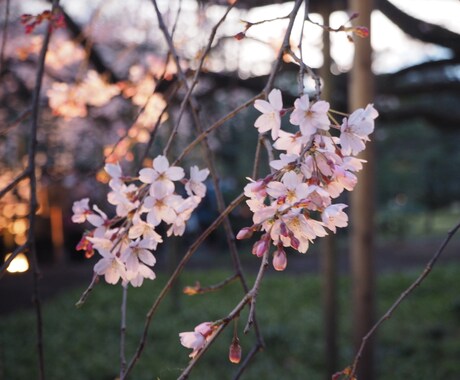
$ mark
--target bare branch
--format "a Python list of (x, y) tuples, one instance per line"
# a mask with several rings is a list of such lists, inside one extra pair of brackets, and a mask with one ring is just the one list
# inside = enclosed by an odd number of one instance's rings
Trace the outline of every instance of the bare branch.
[(460, 222), (448, 232), (446, 237), (427, 264), (425, 268), (413, 283), (405, 290), (382, 316), (362, 339), (362, 342), (356, 355), (349, 374), (347, 378), (349, 379), (353, 379), (355, 373), (360, 359), (367, 342), (381, 325), (392, 316), (393, 313), (406, 298), (420, 285), (429, 274), (440, 256), (452, 238), (460, 228)]
[(3, 277), (6, 272), (8, 267), (10, 264), (16, 257), (19, 253), (25, 252), (28, 248), (28, 242), (24, 243), (26, 244), (20, 246), (15, 249), (1, 267), (0, 270), (0, 279)]
[(29, 168), (26, 168), (18, 175), (4, 188), (0, 191), (0, 199), (4, 196), (10, 191), (14, 189), (14, 187), (18, 185), (20, 182), (29, 177), (30, 172)]
[(239, 275), (237, 274), (233, 274), (219, 283), (205, 287), (202, 287), (198, 281), (195, 286), (186, 286), (183, 291), (185, 294), (190, 295), (194, 295), (203, 294), (216, 291), (221, 289), (235, 280), (238, 279)]
[(125, 372), (125, 376), (127, 376), (138, 360), (144, 349), (147, 339), (147, 335), (153, 317), (157, 309), (171, 288), (173, 284), (180, 275), (186, 264), (198, 248), (215, 229), (221, 224), (228, 214), (234, 210), (245, 198), (244, 194), (240, 194), (237, 198), (235, 198), (219, 216), (197, 239), (189, 248), (170, 277), (151, 307), (147, 313), (143, 331), (137, 348)]
[[(238, 317), (242, 309), (249, 303), (251, 303), (251, 308), (249, 317), (253, 323), (254, 314), (253, 305), (257, 296), (261, 281), (268, 265), (268, 260), (269, 250), (267, 250), (262, 259), (257, 276), (252, 288), (245, 295), (233, 310), (223, 319), (215, 322), (220, 325), (219, 326), (210, 339), (206, 343), (205, 345), (190, 362), (188, 366), (186, 367), (178, 378), (178, 380), (183, 380), (188, 378), (190, 372), (202, 356), (214, 341), (232, 320)], [(259, 340), (258, 344), (262, 344)], [(251, 355), (252, 358), (255, 355)]]
[(122, 302), (121, 309), (121, 314), (120, 337), (120, 380), (123, 380), (125, 377), (126, 362), (125, 349), (126, 327), (126, 319), (127, 303), (127, 299), (128, 285), (124, 285), (126, 286), (122, 286), (123, 290)]
[(83, 293), (80, 298), (75, 305), (78, 308), (82, 307), (90, 293), (98, 282), (98, 280), (99, 276), (95, 273), (94, 272), (92, 280), (90, 284), (87, 288)]
[[(31, 111), (31, 124), (29, 137), (28, 156), (28, 169), (30, 181), (29, 219), (29, 228), (27, 237), (27, 241), (33, 270), (33, 296), (36, 314), (37, 342), (37, 349), (39, 369), (39, 379), (45, 380), (45, 372), (43, 340), (43, 327), (39, 285), (40, 273), (37, 256), (35, 240), (35, 235), (36, 211), (38, 206), (37, 199), (37, 182), (35, 170), (36, 166), (37, 137), (38, 131), (39, 109), (40, 111), (39, 102), (45, 67), (45, 60), (53, 28), (51, 22), (49, 22), (39, 57), (35, 85), (33, 93)], [(58, 9), (59, 0), (53, 0), (51, 12), (54, 13)]]
[(5, 126), (0, 130), (0, 136), (6, 135), (8, 131), (18, 125), (23, 121), (29, 117), (31, 113), (31, 111), (32, 110), (28, 109), (24, 111), (11, 122)]

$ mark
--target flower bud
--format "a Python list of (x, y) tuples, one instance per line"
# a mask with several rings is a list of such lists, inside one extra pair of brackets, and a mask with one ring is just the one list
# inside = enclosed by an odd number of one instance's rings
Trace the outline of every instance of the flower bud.
[(291, 234), (290, 237), (290, 241), (291, 247), (297, 250), (299, 247), (300, 246), (300, 242), (295, 236)]
[(253, 246), (252, 250), (252, 254), (258, 257), (262, 257), (268, 248), (268, 244), (266, 240), (264, 239), (260, 239), (260, 240), (256, 242)]
[(235, 337), (232, 342), (229, 348), (229, 359), (231, 363), (237, 364), (241, 361), (242, 353), (242, 349), (239, 343), (239, 338)]
[(274, 269), (278, 271), (282, 271), (286, 269), (287, 265), (287, 258), (286, 253), (282, 247), (278, 247), (278, 249), (274, 252), (273, 261), (273, 265)]
[(241, 240), (250, 238), (253, 234), (253, 229), (249, 227), (243, 227), (238, 233), (236, 237), (236, 239)]
[(280, 234), (285, 237), (288, 237), (289, 236), (289, 232), (287, 227), (285, 223), (283, 221), (280, 225)]

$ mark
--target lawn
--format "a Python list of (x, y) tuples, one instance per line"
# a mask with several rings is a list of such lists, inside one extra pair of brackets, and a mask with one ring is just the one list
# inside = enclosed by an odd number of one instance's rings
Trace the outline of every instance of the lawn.
[[(460, 380), (460, 264), (438, 266), (428, 278), (382, 327), (378, 335), (376, 357), (379, 379), (431, 379)], [(248, 379), (325, 379), (324, 368), (320, 278), (315, 275), (288, 275), (284, 273), (269, 273), (264, 280), (258, 301), (258, 317), (267, 348), (256, 359), (242, 378)], [(73, 307), (83, 288), (66, 292), (44, 305), (44, 319), (46, 370), (49, 379), (88, 380), (112, 380), (116, 378), (119, 366), (119, 328), (121, 288), (101, 284), (96, 287), (82, 309)], [(180, 331), (190, 331), (200, 322), (218, 319), (226, 315), (241, 297), (240, 284), (234, 283), (219, 292), (192, 297), (181, 295), (173, 303), (170, 297), (162, 306), (154, 319), (145, 352), (132, 375), (131, 379), (174, 379), (187, 364), (189, 350), (180, 346), (178, 336)], [(0, 379), (11, 380), (37, 378), (35, 347), (34, 316), (32, 312), (21, 312), (0, 318), (2, 328), (0, 334)], [(156, 281), (147, 283), (140, 289), (129, 289), (127, 352), (128, 358), (137, 344), (146, 311), (167, 278), (161, 275)], [(227, 329), (191, 374), (191, 379), (230, 379), (237, 368), (226, 359), (231, 337), (231, 329)], [(351, 363), (353, 353), (350, 336), (349, 279), (340, 278), (340, 369)], [(416, 276), (417, 271), (404, 274), (387, 274), (378, 279), (378, 306), (380, 315)], [(218, 282), (227, 276), (223, 271), (188, 271), (181, 279), (181, 285), (192, 284), (198, 279), (205, 285)], [(248, 337), (240, 336), (244, 352), (249, 352), (254, 337), (251, 332)], [(242, 313), (238, 329), (243, 330), (247, 313)]]

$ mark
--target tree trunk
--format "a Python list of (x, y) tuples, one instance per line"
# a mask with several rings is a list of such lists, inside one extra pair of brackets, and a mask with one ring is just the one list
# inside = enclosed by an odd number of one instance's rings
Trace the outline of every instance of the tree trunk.
[[(374, 274), (373, 263), (374, 177), (374, 152), (372, 143), (368, 143), (367, 148), (360, 158), (367, 160), (366, 168), (358, 174), (358, 183), (351, 195), (351, 233), (350, 246), (351, 252), (352, 298), (353, 318), (352, 316), (354, 344), (357, 349), (362, 338), (372, 326), (374, 310)], [(369, 38), (355, 38), (355, 53), (353, 67), (351, 71), (349, 86), (349, 107), (350, 111), (363, 107), (372, 102), (374, 94), (374, 80), (371, 68), (371, 57), (372, 51)], [(349, 10), (360, 13), (356, 22), (370, 28), (370, 15), (373, 8), (373, 0), (349, 0)], [(358, 378), (370, 380), (374, 378), (373, 363), (373, 342), (369, 342), (362, 356), (358, 370)]]

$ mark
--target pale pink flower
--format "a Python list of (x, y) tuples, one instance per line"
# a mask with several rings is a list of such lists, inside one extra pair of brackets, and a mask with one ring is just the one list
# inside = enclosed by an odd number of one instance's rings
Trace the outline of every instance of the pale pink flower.
[(86, 220), (88, 215), (92, 213), (89, 207), (89, 198), (85, 198), (74, 202), (72, 207), (73, 215), (71, 219), (73, 223), (84, 223)]
[(209, 175), (209, 170), (205, 168), (201, 170), (196, 166), (192, 166), (190, 169), (190, 178), (185, 185), (185, 189), (188, 195), (191, 196), (196, 195), (203, 199), (206, 193), (206, 187), (203, 183)]
[(182, 197), (174, 194), (170, 194), (167, 188), (162, 186), (154, 186), (155, 190), (153, 195), (147, 196), (144, 202), (144, 209), (148, 211), (147, 216), (147, 222), (152, 225), (157, 226), (162, 220), (169, 224), (173, 223), (177, 215), (174, 208), (175, 205), (182, 200)]
[(138, 189), (134, 184), (126, 185), (122, 182), (113, 180), (110, 183), (112, 190), (107, 197), (109, 203), (116, 206), (116, 214), (121, 217), (126, 217), (130, 212), (138, 207), (140, 203), (136, 198), (136, 194)]
[(274, 141), (278, 136), (281, 125), (281, 116), (280, 114), (283, 108), (282, 98), (281, 91), (277, 89), (273, 89), (268, 96), (268, 102), (264, 100), (257, 99), (254, 104), (254, 107), (262, 113), (255, 121), (255, 126), (258, 130), (260, 134), (271, 130), (271, 136)]
[(185, 332), (179, 333), (181, 343), (184, 347), (189, 348), (193, 350), (189, 357), (194, 358), (198, 353), (205, 345), (207, 341), (211, 337), (214, 330), (213, 322), (204, 322), (197, 326), (196, 326), (193, 332)]
[[(185, 174), (183, 168), (176, 166), (169, 166), (169, 162), (165, 156), (160, 155), (156, 157), (153, 161), (152, 168), (145, 168), (140, 170), (139, 175), (139, 180), (144, 183), (150, 184), (154, 184), (159, 185), (165, 188), (169, 194), (174, 193), (174, 185), (173, 181), (177, 181), (182, 179)], [(151, 196), (154, 190), (152, 185), (151, 190)]]
[(302, 148), (309, 142), (310, 138), (301, 134), (300, 131), (294, 134), (280, 130), (278, 138), (273, 145), (277, 150), (285, 150), (287, 154), (294, 155), (298, 156), (301, 152)]
[(87, 219), (92, 225), (96, 227), (100, 227), (106, 224), (108, 220), (108, 218), (106, 214), (101, 210), (99, 208), (97, 205), (93, 205), (93, 210), (97, 212), (96, 213), (92, 212), (87, 215)]
[(295, 100), (294, 105), (295, 108), (290, 117), (290, 122), (294, 125), (298, 125), (302, 134), (307, 137), (309, 137), (316, 133), (318, 129), (324, 130), (328, 130), (330, 126), (329, 119), (327, 113), (329, 109), (329, 103), (325, 101), (318, 101), (312, 104), (309, 99), (308, 95), (304, 95), (300, 98)]
[(136, 213), (132, 220), (132, 225), (129, 230), (128, 237), (133, 240), (141, 237), (141, 235), (144, 239), (152, 241), (152, 245), (153, 245), (152, 249), (156, 249), (157, 244), (163, 242), (162, 237), (154, 229), (155, 226), (149, 223), (144, 221), (140, 218), (139, 214)]
[(125, 263), (126, 269), (128, 273), (134, 273), (138, 272), (139, 264), (141, 262), (147, 265), (152, 266), (156, 263), (156, 259), (150, 250), (156, 248), (156, 242), (144, 239), (142, 240), (136, 240), (131, 242), (123, 251), (121, 255), (121, 260)]
[(167, 232), (168, 237), (172, 235), (177, 236), (182, 236), (185, 231), (186, 223), (190, 218), (193, 212), (200, 202), (201, 198), (198, 196), (192, 196), (180, 202), (177, 202), (174, 207), (176, 215), (176, 218), (175, 218)]
[(337, 182), (345, 189), (349, 191), (352, 191), (355, 186), (357, 182), (357, 176), (352, 173), (348, 171), (343, 169), (344, 168), (340, 166), (336, 166), (333, 174), (332, 179)]
[(266, 190), (266, 186), (265, 182), (261, 180), (255, 181), (249, 178), (248, 178), (251, 182), (247, 184), (244, 188), (244, 193), (246, 197), (251, 198), (259, 199), (263, 200), (266, 196), (267, 195)]
[(276, 170), (280, 170), (295, 162), (299, 157), (298, 155), (292, 154), (287, 154), (281, 153), (279, 159), (270, 161), (270, 166)]
[(348, 206), (344, 204), (334, 204), (327, 207), (322, 213), (322, 220), (325, 226), (335, 233), (336, 231), (336, 227), (346, 227), (348, 224), (348, 217), (342, 210)]
[(348, 156), (351, 154), (355, 155), (365, 149), (365, 141), (369, 141), (368, 135), (374, 131), (374, 120), (378, 115), (378, 113), (373, 106), (370, 104), (364, 109), (360, 108), (352, 113), (348, 119), (344, 118), (341, 128), (340, 141), (343, 155)]
[(329, 206), (331, 203), (330, 195), (323, 187), (316, 185), (310, 185), (308, 191), (308, 198), (311, 202), (308, 208), (312, 210), (315, 210), (319, 208), (323, 208)]
[(267, 193), (274, 198), (278, 199), (282, 198), (283, 203), (287, 205), (292, 205), (297, 202), (305, 198), (308, 194), (309, 188), (307, 184), (302, 181), (302, 176), (298, 174), (293, 171), (289, 171), (283, 175), (282, 182), (275, 181), (271, 182), (267, 185)]
[(246, 202), (250, 209), (253, 213), (253, 223), (258, 224), (264, 223), (273, 218), (278, 210), (278, 206), (276, 204), (267, 206), (263, 202), (263, 200), (255, 199), (250, 199), (246, 201)]
[(140, 263), (138, 267), (138, 271), (135, 273), (129, 273), (127, 274), (127, 278), (124, 283), (129, 283), (134, 287), (140, 287), (143, 283), (144, 279), (149, 279), (154, 280), (156, 277), (154, 272), (147, 266), (141, 263)]
[(126, 279), (126, 271), (124, 266), (122, 262), (114, 255), (110, 251), (104, 250), (98, 250), (102, 257), (94, 266), (94, 272), (99, 275), (104, 275), (106, 282), (110, 284), (116, 284), (120, 278)]

